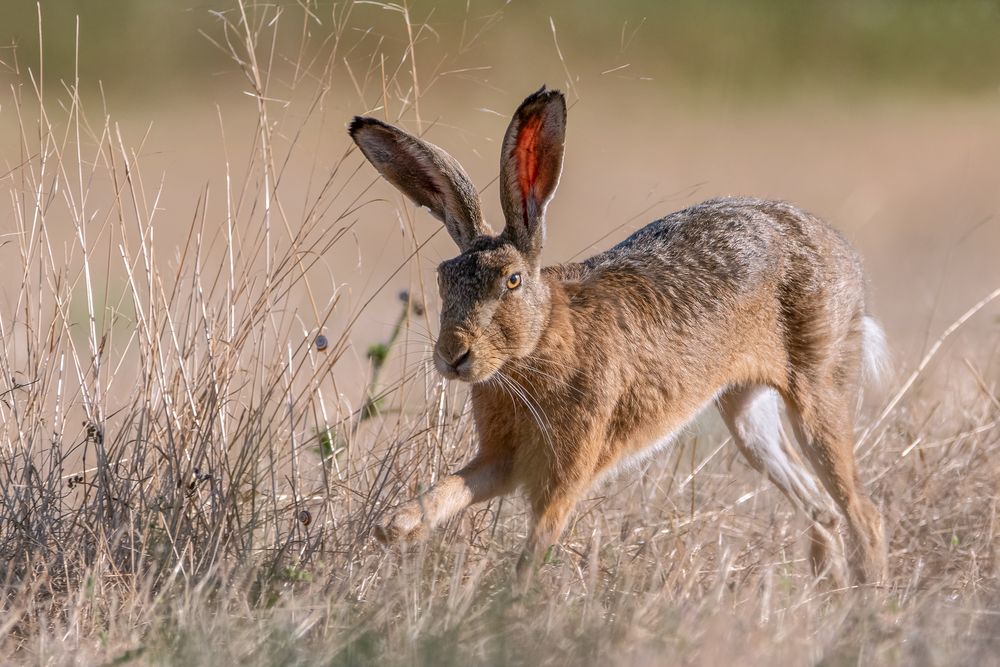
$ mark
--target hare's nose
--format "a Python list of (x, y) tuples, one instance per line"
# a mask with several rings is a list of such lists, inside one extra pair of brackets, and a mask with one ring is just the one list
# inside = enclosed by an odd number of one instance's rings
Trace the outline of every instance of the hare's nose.
[(471, 352), (470, 348), (466, 346), (462, 346), (458, 348), (442, 354), (442, 358), (451, 369), (457, 371), (459, 367), (463, 363), (468, 360)]
[(453, 330), (449, 330), (442, 333), (437, 342), (434, 354), (436, 367), (441, 374), (448, 378), (459, 377), (471, 364), (472, 356), (471, 347), (467, 336)]

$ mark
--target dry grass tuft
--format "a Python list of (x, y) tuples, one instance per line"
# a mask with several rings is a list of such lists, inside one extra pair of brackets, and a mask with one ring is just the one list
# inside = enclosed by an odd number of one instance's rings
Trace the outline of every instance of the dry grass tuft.
[[(205, 187), (184, 227), (158, 210), (164, 179), (144, 172), (143, 138), (133, 145), (108, 113), (83, 110), (80, 80), (67, 81), (58, 96), (45, 87), (43, 70), (10, 63), (19, 79), (8, 102), (19, 118), (21, 152), (0, 169), (13, 229), (0, 237), (0, 253), (7, 271), (0, 311), (0, 661), (46, 664), (437, 664), (722, 664), (984, 664), (1000, 662), (997, 532), (1000, 467), (996, 356), (968, 360), (968, 387), (925, 381), (940, 346), (860, 426), (862, 472), (888, 519), (892, 579), (883, 591), (830, 591), (806, 575), (804, 521), (727, 446), (720, 428), (707, 423), (638, 475), (613, 481), (581, 505), (558, 551), (525, 599), (511, 600), (508, 579), (527, 524), (519, 501), (501, 501), (467, 512), (419, 548), (386, 551), (368, 538), (378, 514), (459, 464), (475, 445), (464, 392), (441, 382), (425, 367), (429, 314), (408, 300), (387, 343), (355, 326), (375, 295), (392, 285), (403, 264), (351, 306), (330, 278), (323, 256), (350, 241), (375, 179), (351, 151), (318, 166), (314, 140), (334, 89), (356, 92), (356, 109), (422, 125), (417, 103), (446, 69), (416, 71), (417, 47), (429, 29), (403, 5), (353, 2), (317, 18), (310, 3), (294, 8), (237, 3), (208, 35), (234, 61), (256, 106), (258, 124), (244, 144), (226, 132), (225, 186)], [(287, 196), (288, 165), (313, 164), (305, 202)], [(383, 12), (389, 35), (359, 30), (358, 12)], [(303, 35), (292, 56), (275, 51), (276, 33), (293, 27)], [(356, 338), (373, 344), (350, 383), (339, 370), (357, 363)], [(422, 247), (403, 212), (414, 255)]]

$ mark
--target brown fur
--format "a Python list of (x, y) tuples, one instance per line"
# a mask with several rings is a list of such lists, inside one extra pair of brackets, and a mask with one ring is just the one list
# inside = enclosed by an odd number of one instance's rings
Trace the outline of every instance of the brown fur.
[[(743, 454), (814, 520), (812, 560), (818, 571), (831, 571), (835, 521), (794, 452), (763, 447), (777, 438), (776, 397), (755, 388), (773, 388), (785, 402), (806, 458), (846, 520), (849, 540), (848, 561), (856, 582), (876, 582), (886, 575), (881, 516), (860, 484), (853, 455), (852, 403), (859, 389), (865, 309), (863, 273), (858, 255), (834, 229), (787, 203), (738, 198), (715, 199), (657, 220), (615, 247), (581, 263), (541, 268), (537, 260), (544, 237), (544, 208), (559, 182), (566, 109), (561, 94), (543, 89), (523, 102), (508, 127), (501, 160), (501, 195), (507, 226), (497, 237), (485, 231), (475, 191), (456, 162), (435, 147), (419, 142), (424, 159), (408, 162), (397, 152), (393, 170), (379, 169), (394, 184), (446, 222), (463, 253), (438, 269), (443, 307), (434, 363), (445, 376), (469, 381), (480, 446), (471, 464), (389, 515), (378, 531), (383, 540), (416, 539), (466, 506), (521, 488), (529, 499), (535, 521), (518, 571), (526, 577), (540, 554), (557, 541), (576, 502), (598, 479), (688, 423), (714, 399)], [(418, 140), (378, 121), (356, 118), (350, 132), (367, 156), (384, 155)], [(521, 286), (508, 290), (507, 278), (520, 273)], [(424, 168), (434, 172), (413, 179)]]

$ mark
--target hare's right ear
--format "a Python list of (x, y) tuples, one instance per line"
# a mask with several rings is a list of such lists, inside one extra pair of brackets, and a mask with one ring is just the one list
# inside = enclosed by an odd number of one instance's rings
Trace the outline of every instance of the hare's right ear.
[(464, 252), (475, 237), (492, 233), (482, 216), (478, 193), (465, 172), (456, 160), (446, 152), (393, 126), (371, 117), (355, 117), (349, 128), (350, 135), (366, 157), (382, 176), (419, 206), (426, 207), (434, 217), (442, 221), (452, 238)]
[(559, 91), (543, 88), (526, 98), (515, 112), (503, 140), (499, 183), (502, 208), (507, 222), (503, 235), (509, 238), (519, 250), (532, 260), (537, 260), (544, 242), (545, 232), (544, 216), (546, 205), (554, 193), (561, 175), (566, 125), (566, 106), (564, 96)]

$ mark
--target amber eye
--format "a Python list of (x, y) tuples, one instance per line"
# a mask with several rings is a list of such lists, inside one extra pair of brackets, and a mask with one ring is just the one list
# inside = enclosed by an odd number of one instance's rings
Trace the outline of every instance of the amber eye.
[(511, 290), (517, 289), (521, 284), (522, 281), (520, 273), (512, 273), (507, 279), (506, 283), (506, 287)]

